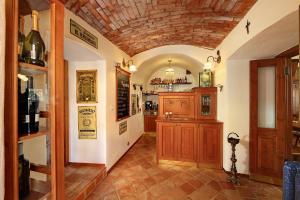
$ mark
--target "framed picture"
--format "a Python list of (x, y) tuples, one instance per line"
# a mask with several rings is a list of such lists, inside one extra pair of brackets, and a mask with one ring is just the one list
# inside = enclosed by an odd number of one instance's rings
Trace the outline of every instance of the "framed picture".
[(130, 73), (124, 70), (119, 67), (116, 67), (116, 102), (117, 106), (116, 111), (116, 121), (119, 121), (129, 117), (130, 115)]
[(132, 110), (130, 111), (132, 111), (132, 115), (135, 115), (137, 112), (137, 95), (136, 94), (132, 94), (131, 97)]
[(199, 73), (199, 87), (211, 87), (212, 85), (212, 72), (209, 70), (204, 70), (204, 71)]
[(77, 70), (76, 72), (77, 84), (76, 93), (77, 99), (77, 103), (97, 103), (97, 70)]
[(123, 121), (125, 122), (121, 122), (119, 125), (119, 135), (120, 135), (126, 132), (127, 130), (127, 121)]
[(97, 139), (97, 127), (96, 110), (96, 106), (78, 106), (78, 127), (79, 139)]

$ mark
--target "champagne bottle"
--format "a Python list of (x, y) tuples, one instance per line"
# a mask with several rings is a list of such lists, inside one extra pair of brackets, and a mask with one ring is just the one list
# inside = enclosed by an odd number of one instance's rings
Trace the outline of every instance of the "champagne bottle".
[(24, 50), (25, 37), (24, 32), (24, 18), (25, 17), (21, 16), (19, 18), (19, 22), (18, 39), (18, 60), (22, 62), (24, 62), (23, 52)]
[(38, 23), (38, 12), (34, 10), (32, 12), (32, 29), (30, 33), (28, 35), (25, 40), (25, 62), (41, 66), (45, 66), (45, 61), (44, 63), (45, 57), (45, 45), (43, 41), (39, 32)]

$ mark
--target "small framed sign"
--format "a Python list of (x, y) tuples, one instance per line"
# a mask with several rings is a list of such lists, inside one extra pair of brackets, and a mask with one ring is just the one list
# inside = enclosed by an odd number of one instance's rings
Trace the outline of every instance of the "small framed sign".
[(97, 49), (98, 49), (98, 38), (94, 35), (92, 34), (80, 25), (74, 21), (75, 20), (70, 19), (70, 33), (75, 36), (77, 37), (83, 41)]
[(97, 139), (97, 127), (96, 110), (96, 106), (78, 106), (78, 125), (79, 139)]
[(97, 103), (97, 70), (78, 70), (76, 71), (77, 79), (77, 88), (76, 92), (77, 98), (77, 103)]
[(125, 122), (121, 122), (119, 125), (119, 135), (120, 135), (126, 132), (127, 130), (127, 121), (123, 121)]

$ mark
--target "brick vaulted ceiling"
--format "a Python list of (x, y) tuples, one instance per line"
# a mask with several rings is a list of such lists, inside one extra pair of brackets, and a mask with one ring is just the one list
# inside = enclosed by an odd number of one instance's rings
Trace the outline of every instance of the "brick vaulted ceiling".
[(74, 13), (79, 16), (125, 52), (131, 56), (149, 49), (165, 45), (180, 44), (192, 45), (200, 47), (213, 49), (217, 47), (222, 41), (244, 16), (253, 5), (255, 4), (256, 0), (65, 0), (65, 6)]

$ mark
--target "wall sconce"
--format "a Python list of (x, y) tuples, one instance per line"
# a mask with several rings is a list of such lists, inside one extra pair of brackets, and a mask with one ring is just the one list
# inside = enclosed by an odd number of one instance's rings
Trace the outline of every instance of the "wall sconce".
[(213, 68), (213, 66), (214, 62), (218, 63), (222, 62), (221, 61), (220, 51), (218, 49), (217, 53), (217, 57), (212, 56), (208, 56), (207, 59), (207, 61), (204, 66), (204, 70), (212, 70)]
[(132, 73), (137, 71), (137, 67), (133, 64), (133, 60), (128, 60), (126, 63), (124, 58), (123, 57), (122, 65), (123, 66), (121, 67), (128, 68), (129, 72), (133, 72)]

